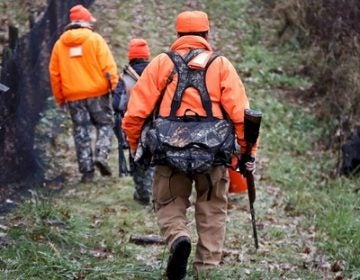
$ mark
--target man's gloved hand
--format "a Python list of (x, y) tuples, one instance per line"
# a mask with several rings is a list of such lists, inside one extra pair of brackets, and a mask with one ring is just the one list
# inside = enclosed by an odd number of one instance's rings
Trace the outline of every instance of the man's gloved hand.
[(239, 168), (241, 174), (245, 175), (247, 171), (248, 172), (252, 173), (255, 171), (256, 167), (255, 157), (251, 155), (242, 154), (239, 161)]
[(247, 171), (252, 173), (254, 172), (256, 168), (256, 164), (255, 157), (252, 157), (251, 155), (250, 160), (245, 163), (246, 169)]

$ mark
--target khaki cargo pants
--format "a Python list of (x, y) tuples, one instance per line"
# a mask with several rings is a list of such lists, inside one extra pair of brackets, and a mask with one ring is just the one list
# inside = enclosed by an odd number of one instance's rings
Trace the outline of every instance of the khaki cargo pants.
[(193, 182), (195, 185), (196, 195), (195, 204), (195, 218), (198, 237), (196, 248), (194, 263), (194, 267), (205, 265), (217, 265), (221, 262), (223, 245), (225, 237), (225, 228), (227, 212), (227, 203), (228, 183), (229, 179), (227, 169), (223, 166), (216, 167), (209, 173), (212, 183), (212, 187), (210, 199), (208, 201), (209, 184), (207, 176), (202, 174), (200, 175), (189, 176), (183, 173), (175, 172), (170, 168), (166, 166), (156, 166), (155, 170), (153, 188), (153, 194), (155, 210), (162, 235), (163, 235), (169, 248), (175, 239), (181, 236), (188, 236), (191, 240), (191, 234), (187, 224), (186, 210), (191, 206), (190, 198)]

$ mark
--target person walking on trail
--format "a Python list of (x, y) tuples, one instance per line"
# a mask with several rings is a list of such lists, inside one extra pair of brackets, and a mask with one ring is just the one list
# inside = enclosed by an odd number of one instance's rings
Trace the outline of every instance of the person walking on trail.
[[(225, 236), (229, 177), (227, 169), (224, 165), (213, 166), (207, 174), (190, 174), (176, 170), (168, 165), (156, 165), (154, 174), (153, 191), (154, 206), (159, 226), (162, 234), (170, 251), (166, 272), (168, 279), (183, 279), (186, 275), (188, 259), (191, 252), (192, 238), (185, 212), (191, 205), (190, 199), (193, 182), (196, 190), (195, 211), (196, 228), (198, 239), (194, 239), (196, 246), (193, 264), (195, 275), (199, 275), (220, 264)], [(180, 55), (184, 61), (188, 61), (189, 54), (196, 54), (186, 66), (193, 69), (203, 69), (207, 66), (205, 73), (205, 84), (210, 100), (212, 113), (215, 118), (224, 119), (226, 114), (235, 127), (235, 133), (240, 146), (245, 152), (246, 143), (244, 137), (244, 110), (250, 106), (241, 80), (231, 62), (223, 56), (217, 56), (213, 61), (209, 62), (213, 50), (208, 42), (209, 22), (207, 14), (201, 11), (186, 11), (178, 14), (175, 21), (175, 26), (178, 37), (171, 45), (170, 51)], [(182, 73), (185, 67), (177, 67), (168, 53), (162, 53), (155, 57), (145, 69), (132, 91), (122, 126), (127, 136), (131, 152), (135, 154), (144, 123), (156, 107), (159, 116), (164, 118), (170, 115), (173, 99), (179, 88), (178, 80), (183, 82)], [(176, 112), (177, 117), (184, 116), (190, 111), (196, 116), (207, 116), (197, 89), (191, 86), (183, 89), (181, 103)], [(246, 164), (248, 170), (254, 170), (255, 164), (249, 160)], [(251, 152), (255, 158), (256, 145)], [(156, 104), (161, 99), (160, 105)]]
[[(149, 64), (150, 54), (150, 50), (147, 41), (141, 38), (133, 38), (128, 45), (128, 58), (129, 62), (124, 69), (121, 79), (114, 91), (113, 100), (112, 104), (115, 114), (120, 114), (120, 123), (114, 123), (120, 131), (121, 129), (121, 120), (126, 112), (128, 100), (131, 88), (132, 88), (145, 68)], [(150, 203), (153, 174), (154, 172), (154, 167), (146, 167), (134, 161), (134, 160), (130, 153), (130, 159), (131, 173), (135, 186), (135, 190), (133, 196), (134, 200), (144, 205), (149, 205)], [(122, 131), (118, 132), (122, 134)]]
[[(109, 92), (109, 82), (106, 77), (109, 76), (115, 88), (118, 81), (118, 73), (115, 61), (108, 45), (102, 36), (93, 30), (93, 24), (96, 20), (88, 10), (80, 4), (70, 8), (69, 14), (70, 22), (66, 27), (64, 32), (56, 42), (52, 51), (49, 66), (50, 81), (54, 97), (57, 104), (68, 109), (73, 123), (73, 133), (79, 169), (82, 176), (81, 181), (86, 183), (93, 180), (96, 165), (102, 176), (111, 176), (111, 169), (107, 160), (112, 145), (113, 127), (113, 116)], [(96, 129), (96, 138), (94, 159), (90, 133), (93, 125)]]

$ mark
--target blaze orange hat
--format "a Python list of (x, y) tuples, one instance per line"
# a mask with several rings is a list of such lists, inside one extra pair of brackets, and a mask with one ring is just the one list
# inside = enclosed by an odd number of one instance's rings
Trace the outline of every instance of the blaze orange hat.
[(150, 55), (150, 52), (148, 44), (146, 40), (140, 38), (131, 39), (128, 45), (128, 59), (130, 60), (138, 58), (149, 59)]
[(74, 5), (70, 10), (70, 12), (69, 17), (71, 22), (78, 21), (91, 22), (95, 22), (96, 20), (89, 11), (88, 9), (81, 5)]
[(205, 32), (209, 30), (209, 22), (208, 17), (206, 13), (201, 11), (186, 11), (181, 13), (177, 16), (175, 25), (176, 27), (176, 31), (179, 33), (200, 32)]

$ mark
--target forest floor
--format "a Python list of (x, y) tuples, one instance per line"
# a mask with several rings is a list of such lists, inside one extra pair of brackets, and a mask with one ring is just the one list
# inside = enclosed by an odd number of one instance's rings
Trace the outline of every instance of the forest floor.
[[(137, 245), (129, 242), (132, 235), (158, 235), (159, 231), (152, 207), (139, 205), (132, 199), (133, 183), (130, 177), (117, 177), (117, 143), (113, 144), (110, 161), (113, 172), (112, 177), (102, 177), (97, 173), (94, 183), (84, 184), (80, 183), (71, 131), (71, 123), (67, 115), (50, 106), (38, 128), (42, 134), (53, 133), (53, 119), (61, 115), (62, 129), (48, 142), (39, 142), (39, 147), (46, 151), (44, 160), (49, 168), (46, 172), (47, 180), (38, 194), (36, 190), (24, 190), (30, 200), (23, 205), (17, 198), (9, 197), (4, 206), (18, 205), (20, 210), (0, 217), (0, 248), (18, 243), (8, 232), (8, 228), (22, 229), (31, 235), (30, 239), (50, 248), (48, 250), (34, 245), (39, 251), (44, 250), (42, 258), (53, 258), (53, 270), (69, 279), (158, 279), (162, 277), (168, 253), (163, 245)], [(264, 141), (257, 159), (256, 181), (257, 195), (255, 205), (258, 235), (260, 248), (255, 251), (247, 197), (246, 193), (230, 194), (225, 245), (222, 265), (209, 279), (345, 279), (343, 260), (330, 259), (317, 245), (317, 228), (308, 217), (296, 211), (289, 197), (289, 189), (283, 189), (266, 172), (272, 153)], [(142, 37), (148, 39), (153, 57), (167, 48), (175, 38), (174, 19), (179, 11), (187, 9), (199, 9), (208, 11), (212, 23), (210, 40), (215, 50), (229, 57), (239, 71), (245, 85), (249, 84), (250, 101), (264, 97), (261, 92), (269, 90), (269, 84), (259, 84), (261, 74), (247, 72), (252, 66), (243, 61), (240, 44), (253, 32), (251, 39), (260, 44), (268, 44), (269, 39), (261, 37), (264, 31), (258, 24), (266, 24), (266, 19), (260, 23), (263, 11), (250, 6), (246, 1), (190, 1), (133, 1), (97, 0), (91, 8), (98, 19), (96, 28), (109, 42), (119, 66), (126, 64), (127, 42), (134, 37)], [(77, 252), (71, 252), (71, 265), (66, 262), (67, 254), (65, 243), (72, 238)], [(193, 233), (193, 246), (197, 240), (192, 206), (189, 210), (189, 226)], [(4, 266), (5, 261), (0, 259), (0, 277), (2, 272), (11, 280), (11, 263)], [(54, 228), (64, 235), (62, 242), (51, 241), (50, 236), (60, 237), (53, 232)], [(64, 272), (54, 266), (60, 256), (65, 264)], [(254, 62), (265, 58), (259, 56), (269, 54), (253, 53)], [(41, 262), (44, 271), (29, 275), (46, 275), (46, 265)], [(45, 234), (39, 230), (39, 218), (42, 228), (51, 227)], [(254, 102), (266, 111), (266, 102)], [(193, 275), (190, 269), (187, 279), (192, 279)], [(265, 127), (264, 132), (270, 129)]]

